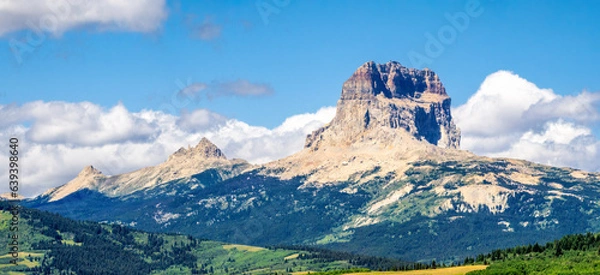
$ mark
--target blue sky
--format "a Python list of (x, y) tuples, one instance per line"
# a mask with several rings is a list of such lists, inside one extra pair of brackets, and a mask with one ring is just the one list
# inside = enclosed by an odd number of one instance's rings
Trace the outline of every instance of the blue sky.
[[(242, 79), (269, 85), (275, 91), (270, 95), (255, 97), (220, 97), (187, 105), (185, 109), (206, 108), (226, 116), (243, 120), (251, 124), (274, 127), (291, 115), (316, 110), (321, 107), (334, 105), (340, 93), (341, 85), (359, 65), (367, 61), (386, 62), (393, 59), (410, 67), (409, 52), (425, 53), (426, 33), (436, 36), (440, 28), (450, 24), (445, 15), (464, 12), (468, 1), (291, 1), (282, 7), (269, 0), (264, 2), (277, 10), (269, 15), (266, 25), (254, 1), (167, 1), (168, 16), (158, 29), (150, 32), (104, 31), (88, 27), (69, 29), (58, 37), (49, 36), (33, 53), (23, 53), (23, 62), (19, 64), (8, 46), (9, 39), (22, 39), (29, 30), (8, 33), (1, 38), (7, 46), (0, 53), (0, 72), (4, 77), (0, 83), (1, 103), (22, 103), (35, 100), (90, 101), (109, 108), (121, 101), (131, 112), (146, 108), (156, 109), (178, 89), (178, 82), (224, 82)], [(584, 89), (595, 91), (600, 89), (595, 72), (600, 56), (600, 3), (593, 1), (555, 1), (541, 5), (535, 1), (479, 1), (482, 14), (472, 18), (464, 31), (459, 31), (452, 43), (444, 45), (443, 53), (425, 65), (439, 74), (456, 106), (465, 102), (477, 89), (486, 76), (498, 70), (510, 70), (545, 88), (552, 88), (557, 94), (575, 94)], [(205, 21), (220, 29), (220, 33), (203, 40), (193, 33)]]
[[(86, 165), (94, 165), (106, 174), (117, 174), (160, 163), (181, 146), (197, 143), (202, 137), (208, 137), (230, 157), (242, 158), (254, 163), (263, 163), (285, 157), (302, 149), (306, 135), (332, 119), (343, 82), (361, 65), (372, 60), (382, 64), (393, 59), (408, 67), (430, 68), (439, 75), (453, 101), (453, 116), (462, 131), (462, 148), (481, 155), (519, 158), (547, 164), (600, 171), (600, 86), (596, 70), (600, 60), (600, 1), (492, 1), (476, 0), (428, 1), (304, 1), (297, 0), (199, 1), (130, 0), (122, 1), (31, 0), (27, 6), (21, 1), (3, 1), (0, 7), (0, 83), (0, 141), (16, 136), (22, 139), (24, 195), (31, 196), (69, 181)], [(7, 174), (6, 166), (1, 165), (0, 176)], [(6, 152), (0, 152), (1, 159), (7, 159)]]

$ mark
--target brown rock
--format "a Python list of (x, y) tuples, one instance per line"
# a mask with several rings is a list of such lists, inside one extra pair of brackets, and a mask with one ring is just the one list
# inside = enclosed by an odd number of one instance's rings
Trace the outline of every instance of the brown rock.
[[(331, 123), (315, 131), (307, 137), (306, 147), (316, 150), (322, 145), (331, 146), (347, 145), (363, 141), (367, 130), (372, 130), (376, 132), (384, 128), (390, 128), (410, 133), (415, 139), (423, 141), (445, 148), (459, 148), (460, 142), (460, 132), (453, 122), (450, 112), (450, 98), (446, 93), (445, 89), (438, 76), (434, 72), (427, 69), (421, 70), (403, 67), (400, 63), (392, 61), (385, 64), (376, 64), (371, 61), (359, 67), (354, 73), (343, 85), (341, 98), (338, 102), (336, 114)], [(369, 140), (386, 144), (399, 141), (382, 135), (379, 139), (376, 134), (370, 134)]]

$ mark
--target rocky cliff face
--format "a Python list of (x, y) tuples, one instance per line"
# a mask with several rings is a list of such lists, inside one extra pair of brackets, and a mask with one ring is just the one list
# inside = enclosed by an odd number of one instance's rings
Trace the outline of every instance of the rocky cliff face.
[(451, 98), (447, 95), (443, 85), (436, 74), (428, 69), (420, 70), (403, 67), (399, 62), (390, 62), (383, 64), (376, 64), (372, 62), (367, 62), (358, 68), (354, 73), (343, 85), (341, 97), (337, 105), (336, 115), (332, 122), (308, 136), (305, 147), (316, 151), (322, 146), (342, 146), (367, 140), (384, 144), (402, 143), (402, 140), (385, 135), (381, 132), (392, 128), (397, 132), (407, 132), (416, 140), (424, 141), (443, 148), (459, 148), (460, 142), (460, 132), (454, 123), (450, 111)]

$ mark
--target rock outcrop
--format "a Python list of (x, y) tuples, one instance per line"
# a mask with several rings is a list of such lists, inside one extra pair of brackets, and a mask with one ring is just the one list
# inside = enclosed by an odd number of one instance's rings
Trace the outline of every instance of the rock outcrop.
[[(360, 142), (366, 137), (373, 141), (387, 144), (403, 142), (383, 134), (378, 130), (393, 129), (410, 133), (415, 139), (428, 142), (443, 148), (460, 148), (460, 132), (453, 121), (450, 112), (451, 98), (447, 95), (443, 85), (436, 74), (428, 69), (420, 70), (403, 67), (399, 62), (389, 62), (385, 64), (376, 64), (372, 62), (367, 62), (356, 70), (352, 76), (343, 84), (341, 97), (337, 105), (336, 115), (331, 123), (308, 136), (305, 147), (318, 150), (320, 146), (339, 146)], [(375, 130), (371, 138), (366, 135), (369, 130)]]
[(169, 157), (169, 161), (174, 160), (172, 159), (189, 158), (215, 159), (220, 159), (225, 160), (227, 159), (223, 152), (214, 144), (206, 138), (202, 138), (198, 145), (192, 148), (186, 149), (182, 147), (174, 153)]
[(370, 177), (357, 180), (365, 182), (379, 176), (383, 177), (389, 173), (400, 175), (409, 167), (408, 163), (425, 158), (447, 159), (473, 157), (469, 152), (457, 150), (460, 145), (460, 132), (453, 120), (450, 111), (451, 100), (437, 74), (428, 69), (420, 70), (404, 67), (400, 63), (392, 61), (384, 64), (368, 62), (359, 67), (343, 85), (335, 116), (330, 123), (308, 135), (304, 150), (289, 157), (265, 165), (267, 174), (288, 179), (300, 175), (307, 175), (307, 183), (327, 184), (355, 180), (357, 175), (377, 169)]

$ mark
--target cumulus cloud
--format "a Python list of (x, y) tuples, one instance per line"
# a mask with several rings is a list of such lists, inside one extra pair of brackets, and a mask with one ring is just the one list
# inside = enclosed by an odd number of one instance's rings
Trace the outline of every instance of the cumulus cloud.
[(594, 171), (600, 171), (599, 158), (600, 160), (600, 141), (593, 133), (593, 129), (600, 119), (600, 94), (584, 91), (574, 96), (560, 96), (550, 89), (544, 89), (509, 71), (499, 71), (488, 76), (481, 85), (478, 91), (464, 104), (453, 110), (453, 115), (462, 131), (462, 147), (478, 154), (491, 156), (514, 157), (551, 165), (574, 167)]
[(6, 126), (16, 123), (31, 123), (25, 136), (32, 142), (48, 144), (70, 144), (78, 146), (89, 146), (128, 141), (132, 142), (148, 140), (156, 133), (152, 125), (135, 114), (129, 113), (123, 105), (119, 104), (108, 110), (88, 102), (77, 103), (36, 101), (19, 106), (13, 105), (0, 107), (0, 117), (10, 118), (2, 122), (0, 126)]
[(215, 128), (223, 125), (227, 120), (224, 116), (209, 111), (205, 109), (200, 109), (190, 112), (186, 112), (182, 113), (180, 117), (177, 121), (177, 124), (181, 129), (192, 132), (195, 131), (201, 131)]
[[(207, 137), (223, 150), (229, 158), (242, 158), (254, 163), (262, 163), (284, 157), (302, 149), (306, 135), (331, 120), (336, 112), (334, 107), (323, 108), (314, 113), (302, 114), (290, 117), (279, 126), (272, 129), (250, 125), (239, 120), (227, 118), (211, 111), (202, 109), (182, 113), (177, 116), (154, 110), (143, 110), (139, 112), (130, 112), (121, 103), (109, 108), (104, 108), (92, 103), (48, 102), (37, 101), (19, 105), (0, 105), (0, 117), (8, 119), (0, 121), (0, 139), (7, 140), (11, 137), (20, 138), (22, 185), (22, 194), (28, 196), (36, 195), (48, 189), (65, 183), (76, 176), (84, 166), (93, 165), (106, 174), (118, 174), (161, 163), (180, 147), (195, 144), (203, 137)], [(6, 178), (8, 172), (5, 167), (0, 167), (0, 176)], [(8, 155), (0, 150), (0, 158), (6, 159)]]
[(31, 30), (37, 32), (47, 32), (58, 36), (71, 29), (86, 27), (92, 27), (98, 30), (112, 30), (142, 32), (151, 32), (159, 29), (163, 22), (167, 17), (167, 8), (164, 0), (137, 0), (123, 1), (103, 0), (99, 1), (79, 0), (31, 0), (27, 1), (0, 1), (0, 36), (13, 32), (23, 30)]
[(214, 131), (207, 133), (207, 137), (223, 148), (226, 153), (236, 157), (248, 160), (254, 163), (264, 163), (290, 155), (302, 149), (307, 135), (332, 120), (335, 114), (335, 107), (325, 107), (320, 109), (315, 113), (309, 113), (297, 115), (288, 118), (280, 125), (273, 129), (257, 126), (252, 126), (240, 121), (234, 120), (230, 120), (223, 126)]

